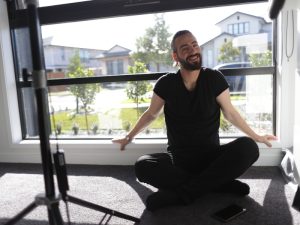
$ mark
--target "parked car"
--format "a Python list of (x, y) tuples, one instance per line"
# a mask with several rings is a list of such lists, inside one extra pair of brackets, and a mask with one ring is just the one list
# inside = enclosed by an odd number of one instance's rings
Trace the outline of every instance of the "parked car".
[[(246, 90), (246, 82), (245, 75), (238, 75), (236, 76), (225, 76), (226, 79), (230, 86), (229, 89), (231, 93), (236, 93), (245, 92)], [(218, 69), (218, 70), (222, 69), (235, 68), (241, 68), (252, 67), (252, 64), (249, 62), (235, 62), (231, 63), (226, 63), (215, 66), (214, 69)]]

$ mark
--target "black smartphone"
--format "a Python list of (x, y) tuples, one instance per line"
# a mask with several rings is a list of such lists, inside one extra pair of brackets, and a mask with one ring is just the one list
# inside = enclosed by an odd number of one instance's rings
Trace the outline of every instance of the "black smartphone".
[(228, 222), (229, 221), (246, 212), (247, 210), (244, 208), (240, 206), (235, 204), (231, 204), (225, 208), (218, 211), (213, 214), (212, 216), (220, 221), (224, 222)]

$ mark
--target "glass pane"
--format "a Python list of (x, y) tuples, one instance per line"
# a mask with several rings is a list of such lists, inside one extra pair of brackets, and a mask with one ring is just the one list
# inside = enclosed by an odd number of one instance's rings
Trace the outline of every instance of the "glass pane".
[(15, 43), (15, 47), (17, 66), (18, 70), (16, 72), (17, 76), (17, 80), (22, 80), (23, 78), (22, 74), (24, 69), (26, 68), (28, 72), (32, 70), (32, 59), (30, 45), (29, 32), (28, 28), (19, 28), (14, 30)]
[[(151, 14), (103, 19), (88, 21), (43, 26), (42, 30), (45, 61), (49, 79), (116, 75), (155, 72), (175, 72), (178, 68), (174, 67), (171, 56), (170, 41), (175, 32), (179, 30), (188, 29), (195, 35), (202, 50), (203, 66), (219, 69), (228, 68), (253, 67), (272, 65), (272, 37), (272, 25), (268, 17), (268, 3), (239, 5), (238, 12), (235, 6), (231, 6), (171, 12), (160, 14)], [(51, 102), (48, 108), (53, 109), (52, 135), (56, 129), (61, 137), (89, 137), (106, 138), (125, 133), (134, 125), (138, 117), (148, 106), (152, 92), (152, 88), (155, 81), (141, 81), (139, 82), (109, 83), (62, 86), (51, 87)], [(273, 98), (272, 75), (256, 76), (237, 75), (225, 77), (229, 83), (233, 103), (252, 126), (256, 130), (272, 133), (272, 114)], [(148, 128), (138, 137), (166, 137), (163, 114)], [(241, 134), (221, 118), (221, 135), (239, 135)], [(259, 90), (254, 86), (258, 83), (264, 85)], [(25, 122), (34, 127), (30, 118)], [(34, 132), (28, 132), (28, 136), (34, 136)], [(239, 33), (239, 28), (243, 29), (243, 33)]]
[(96, 75), (117, 74), (120, 70), (128, 74), (128, 67), (134, 65), (135, 60), (144, 63), (149, 72), (166, 72), (178, 70), (173, 65), (170, 48), (171, 37), (179, 30), (188, 29), (195, 35), (202, 50), (203, 66), (210, 67), (215, 67), (221, 64), (248, 62), (252, 67), (272, 65), (272, 23), (268, 16), (268, 3), (239, 5), (238, 12), (236, 6), (231, 6), (169, 12), (161, 14), (151, 14), (103, 19), (43, 26), (42, 31), (44, 46), (46, 66), (48, 70), (59, 70), (66, 71), (71, 59), (76, 52), (80, 52), (81, 61), (85, 66), (94, 70)]
[[(264, 134), (265, 133), (273, 133), (273, 75), (252, 75), (250, 76), (244, 76), (243, 83), (244, 91), (231, 92), (231, 100), (233, 104), (247, 122), (256, 132)], [(235, 136), (244, 135), (240, 131), (230, 124), (224, 120), (223, 115), (221, 118), (221, 123), (220, 136)], [(240, 83), (240, 75), (236, 78)], [(235, 78), (233, 75), (231, 78)]]
[[(100, 87), (98, 83), (91, 86), (84, 85), (58, 86), (51, 87), (49, 94), (51, 117), (52, 136), (57, 131), (58, 137), (63, 138), (81, 137), (98, 138), (110, 138), (116, 135), (125, 134), (135, 123), (139, 117), (146, 109), (149, 105), (154, 81), (131, 81), (133, 82), (103, 83)], [(166, 137), (163, 114), (161, 114), (157, 120), (151, 124), (149, 128), (139, 135), (139, 137)], [(88, 90), (93, 88), (95, 85), (94, 95), (91, 95), (88, 103), (86, 94)], [(81, 92), (75, 91), (79, 89), (83, 90)]]
[[(61, 86), (52, 87), (50, 91), (50, 107), (53, 115), (51, 120), (53, 135), (56, 128), (59, 137), (64, 138), (88, 137), (91, 138), (110, 138), (116, 135), (121, 135), (126, 133), (135, 123), (139, 117), (146, 109), (149, 105), (152, 94), (152, 87), (156, 81), (135, 81), (133, 82), (104, 83), (97, 89), (92, 102), (85, 107), (82, 101), (83, 97), (79, 95), (78, 102), (75, 95), (71, 90), (75, 86), (79, 86), (83, 88), (84, 85)], [(272, 75), (253, 75), (249, 76), (245, 76), (244, 83), (245, 90), (242, 92), (231, 92), (231, 99), (233, 104), (236, 108), (256, 132), (261, 133), (272, 133), (273, 129), (272, 121), (273, 119), (272, 109), (273, 105)], [(149, 128), (137, 137), (166, 137), (166, 133), (163, 112), (157, 120), (152, 123)], [(221, 116), (220, 137), (244, 135), (230, 124)]]

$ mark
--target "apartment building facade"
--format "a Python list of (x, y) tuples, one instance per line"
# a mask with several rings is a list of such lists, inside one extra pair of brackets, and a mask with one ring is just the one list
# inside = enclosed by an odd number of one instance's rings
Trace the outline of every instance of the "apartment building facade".
[(227, 42), (232, 41), (234, 47), (238, 48), (240, 51), (240, 55), (236, 58), (236, 62), (249, 62), (249, 54), (256, 53), (264, 53), (268, 50), (271, 50), (272, 28), (272, 22), (267, 22), (264, 18), (252, 15), (237, 11), (229, 16), (215, 24), (220, 28), (220, 34), (210, 40), (206, 42), (201, 45), (203, 56), (203, 64), (208, 67), (212, 68), (224, 62), (219, 61), (218, 58), (220, 54), (220, 49), (223, 44)]

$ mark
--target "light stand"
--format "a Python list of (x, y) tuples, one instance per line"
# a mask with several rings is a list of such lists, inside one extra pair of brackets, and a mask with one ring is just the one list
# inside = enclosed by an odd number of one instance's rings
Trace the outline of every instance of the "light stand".
[(55, 192), (54, 178), (52, 158), (49, 139), (50, 131), (50, 127), (48, 103), (48, 96), (47, 81), (45, 69), (41, 31), (39, 17), (37, 8), (38, 0), (25, 0), (27, 6), (28, 16), (28, 23), (29, 27), (33, 69), (32, 76), (37, 106), (40, 147), (43, 173), (45, 188), (45, 194), (37, 195), (34, 201), (6, 223), (4, 225), (12, 225), (16, 223), (38, 206), (43, 205), (47, 205), (49, 225), (63, 225), (64, 223), (59, 208), (59, 201), (62, 200), (67, 201), (102, 212), (119, 217), (137, 222), (141, 221), (139, 219), (92, 203), (67, 195), (68, 185), (65, 163), (63, 152), (53, 157), (62, 157), (59, 163), (55, 159), (55, 163), (60, 193), (62, 195), (56, 195)]

